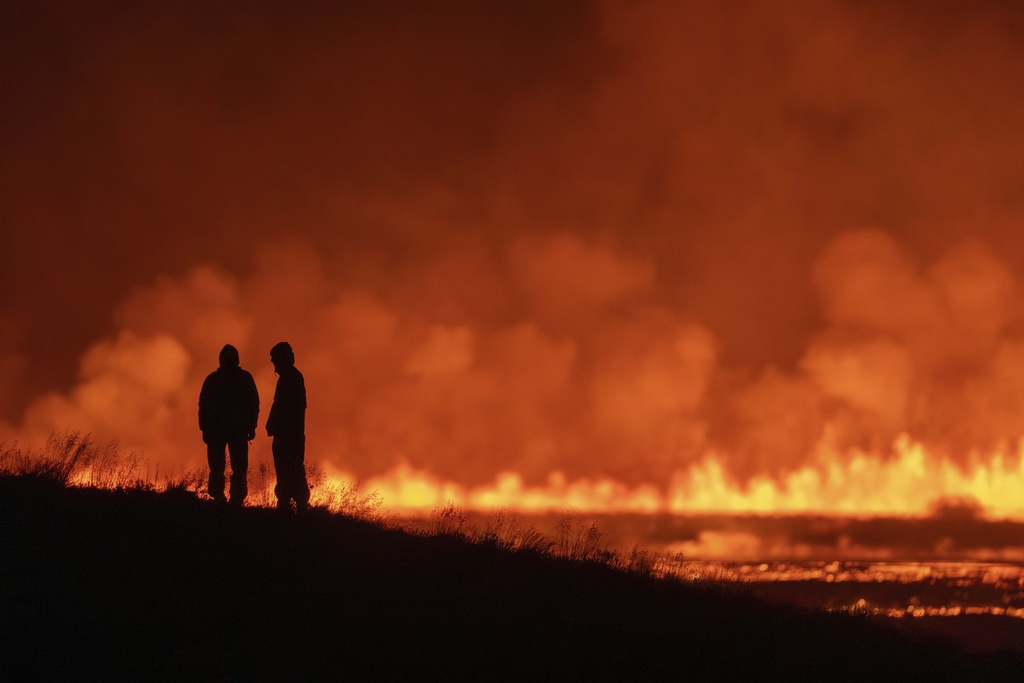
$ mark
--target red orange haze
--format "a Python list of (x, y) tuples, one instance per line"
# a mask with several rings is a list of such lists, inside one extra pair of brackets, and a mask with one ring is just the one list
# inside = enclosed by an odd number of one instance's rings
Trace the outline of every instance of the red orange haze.
[[(205, 464), (196, 416), (199, 386), (228, 342), (257, 380), (265, 419), (275, 380), (267, 352), (281, 339), (291, 342), (308, 389), (307, 460), (382, 492), (387, 507), (428, 509), (451, 498), (477, 508), (651, 512), (726, 511), (924, 514), (938, 498), (970, 495), (994, 516), (1024, 516), (1024, 313), (1020, 280), (1024, 267), (1024, 7), (1014, 3), (764, 2), (526, 2), (185, 3), (181, 6), (15, 2), (0, 8), (0, 222), (0, 440), (35, 448), (54, 430), (77, 430), (140, 452), (163, 472)], [(269, 459), (269, 441), (261, 429), (252, 460)]]

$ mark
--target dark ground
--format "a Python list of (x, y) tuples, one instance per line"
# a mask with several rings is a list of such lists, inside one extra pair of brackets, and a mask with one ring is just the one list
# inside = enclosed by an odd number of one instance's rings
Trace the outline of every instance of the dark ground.
[(931, 680), (954, 681), (1022, 680), (1024, 658), (1006, 652), (971, 656), (945, 640), (915, 640), (857, 617), (769, 605), (744, 594), (623, 574), (603, 564), (559, 560), (533, 552), (517, 553), (447, 537), (423, 537), (319, 511), (303, 517), (282, 517), (273, 511), (254, 508), (231, 512), (184, 493), (120, 492), (64, 488), (47, 480), (0, 476), (0, 680), (424, 680), (634, 680), (654, 676), (676, 680)]

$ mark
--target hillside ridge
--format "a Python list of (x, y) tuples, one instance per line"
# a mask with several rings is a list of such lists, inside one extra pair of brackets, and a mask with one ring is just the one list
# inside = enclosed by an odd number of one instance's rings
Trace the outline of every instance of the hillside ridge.
[(838, 680), (880, 679), (1013, 680), (1024, 670), (1024, 660), (1011, 654), (969, 655), (944, 642), (916, 641), (861, 618), (766, 604), (740, 592), (627, 573), (602, 563), (564, 560), (531, 550), (515, 552), (450, 536), (427, 536), (319, 510), (297, 517), (262, 508), (226, 510), (185, 491), (70, 489), (41, 478), (3, 476), (0, 485), (0, 678), (7, 680), (54, 678), (189, 680), (404, 679), (442, 675), (454, 680), (620, 680), (652, 675), (698, 680), (731, 680), (767, 675)]

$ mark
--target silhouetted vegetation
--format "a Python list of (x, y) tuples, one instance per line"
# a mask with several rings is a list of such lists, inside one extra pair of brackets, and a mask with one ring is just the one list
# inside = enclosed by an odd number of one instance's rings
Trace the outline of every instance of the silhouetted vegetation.
[[(650, 675), (685, 680), (777, 678), (827, 680), (1016, 680), (1024, 669), (1023, 660), (1010, 654), (971, 656), (942, 641), (913, 640), (860, 617), (762, 603), (746, 594), (661, 576), (660, 560), (639, 550), (616, 554), (603, 549), (594, 523), (567, 515), (546, 535), (503, 510), (478, 523), (454, 504), (435, 510), (429, 533), (416, 533), (379, 514), (379, 502), (352, 489), (335, 493), (344, 511), (332, 512), (324, 504), (299, 517), (260, 507), (229, 510), (199, 498), (203, 479), (187, 472), (163, 478), (159, 487), (138, 471), (118, 474), (124, 485), (102, 489), (68, 484), (83, 476), (82, 462), (97, 464), (99, 451), (78, 439), (51, 443), (49, 458), (0, 449), (0, 679), (273, 680), (373, 679), (536, 680), (636, 680)], [(69, 471), (62, 452), (77, 459)]]

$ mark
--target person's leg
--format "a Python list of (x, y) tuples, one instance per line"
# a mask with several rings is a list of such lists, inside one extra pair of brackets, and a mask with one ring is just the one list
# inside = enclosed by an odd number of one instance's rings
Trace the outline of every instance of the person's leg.
[(229, 441), (228, 446), (232, 471), (230, 487), (230, 502), (234, 505), (240, 507), (244, 505), (244, 501), (247, 495), (248, 442), (245, 438)]
[(304, 446), (305, 438), (303, 434), (296, 437), (292, 447), (292, 478), (292, 494), (296, 502), (298, 510), (302, 511), (307, 508), (310, 494), (304, 466)]
[(295, 500), (298, 510), (304, 510), (307, 506), (309, 498), (309, 489), (305, 478), (304, 461), (304, 435), (294, 435), (284, 434), (275, 436), (272, 448), (274, 456), (275, 468), (277, 476), (277, 485), (274, 490), (278, 500), (278, 508), (290, 507), (290, 501)]
[(209, 471), (208, 493), (215, 501), (222, 502), (226, 500), (224, 491), (225, 481), (224, 477), (225, 463), (225, 450), (227, 445), (225, 441), (219, 440), (211, 440), (207, 445), (207, 451)]
[(290, 493), (288, 485), (288, 467), (287, 448), (284, 435), (274, 435), (272, 442), (272, 452), (276, 476), (275, 495), (277, 499), (277, 505), (278, 509), (290, 509)]

